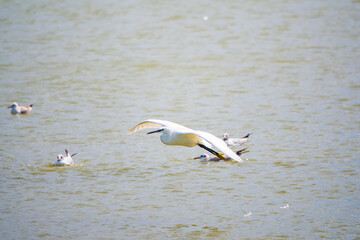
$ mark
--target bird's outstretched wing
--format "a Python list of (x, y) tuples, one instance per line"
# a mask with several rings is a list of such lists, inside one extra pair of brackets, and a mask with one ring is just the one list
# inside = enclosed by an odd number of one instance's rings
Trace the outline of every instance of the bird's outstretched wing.
[(239, 162), (243, 162), (243, 160), (235, 153), (230, 149), (224, 141), (209, 133), (201, 131), (194, 131), (193, 134), (195, 134), (207, 142), (211, 144), (221, 151), (223, 153), (229, 156), (230, 158)]
[(177, 129), (180, 134), (185, 135), (191, 134), (199, 137), (199, 142), (207, 146), (212, 145), (218, 149), (223, 153), (229, 156), (230, 158), (239, 162), (243, 162), (241, 158), (232, 151), (223, 140), (220, 139), (209, 133), (201, 131), (196, 131), (186, 127), (169, 121), (154, 119), (149, 119), (140, 123), (132, 128), (128, 133), (131, 134), (140, 130), (148, 128), (158, 128), (165, 127), (173, 129)]
[(183, 126), (169, 121), (154, 119), (148, 119), (144, 121), (133, 127), (128, 133), (129, 134), (131, 134), (140, 130), (150, 128), (156, 128), (165, 127), (172, 128), (176, 128), (189, 129)]

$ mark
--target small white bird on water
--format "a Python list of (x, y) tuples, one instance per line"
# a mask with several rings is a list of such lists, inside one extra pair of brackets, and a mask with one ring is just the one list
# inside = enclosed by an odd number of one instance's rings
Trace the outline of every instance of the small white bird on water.
[(285, 209), (289, 208), (289, 204), (285, 204), (287, 205), (280, 207), (280, 209)]
[(65, 149), (66, 157), (63, 157), (62, 153), (61, 155), (60, 153), (57, 157), (57, 162), (56, 160), (55, 165), (63, 165), (61, 166), (68, 165), (73, 165), (74, 163), (73, 159), (72, 158), (73, 156), (77, 154), (77, 153), (70, 155), (68, 151), (66, 150), (68, 149)]
[(157, 130), (149, 132), (148, 134), (159, 132), (163, 132), (160, 138), (163, 143), (167, 145), (177, 145), (189, 147), (199, 146), (205, 149), (220, 158), (225, 160), (227, 158), (221, 153), (217, 152), (210, 148), (213, 146), (220, 150), (230, 158), (239, 162), (243, 162), (241, 158), (237, 155), (228, 147), (224, 141), (220, 139), (209, 133), (201, 131), (194, 130), (178, 124), (169, 121), (153, 119), (149, 119), (140, 123), (134, 127), (129, 131), (129, 135), (140, 130), (148, 128), (158, 128)]
[[(226, 155), (224, 155), (225, 159), (222, 159), (216, 156), (210, 156), (207, 154), (203, 154), (198, 157), (193, 158), (195, 159), (199, 159), (201, 163), (202, 162), (214, 162), (212, 161), (217, 162), (223, 160), (228, 161), (232, 159)], [(237, 155), (240, 156), (244, 153), (249, 152), (245, 150), (248, 148), (243, 148), (245, 149), (242, 149), (236, 152)]]
[(15, 102), (7, 108), (11, 108), (11, 114), (25, 114), (29, 113), (32, 109), (33, 104), (29, 105), (25, 107), (26, 106), (19, 106), (18, 103)]
[(242, 145), (247, 141), (249, 137), (252, 133), (248, 133), (247, 135), (242, 138), (231, 138), (230, 139), (229, 134), (225, 133), (224, 132), (223, 139), (229, 147), (230, 146), (238, 146)]

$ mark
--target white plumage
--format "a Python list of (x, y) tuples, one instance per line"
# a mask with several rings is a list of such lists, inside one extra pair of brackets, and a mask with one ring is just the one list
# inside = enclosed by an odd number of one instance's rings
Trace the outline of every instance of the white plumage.
[(179, 145), (189, 147), (193, 147), (197, 145), (211, 152), (219, 157), (223, 159), (226, 158), (220, 153), (218, 153), (209, 147), (213, 146), (228, 156), (232, 159), (242, 163), (242, 159), (237, 155), (228, 147), (224, 141), (220, 139), (209, 133), (201, 131), (194, 130), (178, 124), (169, 121), (153, 119), (149, 119), (140, 123), (134, 127), (129, 131), (129, 135), (140, 130), (150, 128), (158, 128), (158, 130), (147, 133), (149, 134), (157, 132), (163, 132), (160, 138), (163, 143), (167, 145)]
[(251, 133), (248, 134), (242, 138), (231, 138), (230, 139), (229, 134), (225, 133), (224, 132), (223, 139), (227, 145), (228, 146), (240, 146), (244, 144), (248, 139), (251, 134)]
[(74, 160), (73, 162), (72, 156), (76, 155), (76, 153), (71, 155), (69, 153), (67, 150), (68, 149), (65, 149), (66, 157), (65, 157), (61, 154), (60, 153), (57, 157), (57, 162), (56, 160), (55, 165), (72, 165), (74, 164)]
[(33, 104), (29, 105), (25, 107), (26, 106), (19, 106), (18, 103), (15, 102), (11, 104), (8, 108), (11, 108), (11, 114), (25, 114), (29, 113), (32, 109)]

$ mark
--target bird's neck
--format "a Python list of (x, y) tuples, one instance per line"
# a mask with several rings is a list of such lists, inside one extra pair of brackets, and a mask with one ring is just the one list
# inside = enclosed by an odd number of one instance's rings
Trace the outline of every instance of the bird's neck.
[(170, 138), (171, 132), (167, 131), (163, 131), (165, 132), (160, 136), (161, 141), (165, 144), (169, 144), (170, 140), (171, 136)]
[(12, 113), (16, 113), (20, 112), (20, 107), (18, 106), (14, 106), (16, 107), (13, 107), (11, 111)]

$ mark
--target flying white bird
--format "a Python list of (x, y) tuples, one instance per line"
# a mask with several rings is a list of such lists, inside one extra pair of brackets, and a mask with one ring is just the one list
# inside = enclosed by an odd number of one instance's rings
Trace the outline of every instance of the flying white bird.
[(160, 138), (163, 143), (167, 145), (179, 145), (189, 147), (193, 147), (197, 145), (205, 149), (220, 158), (225, 160), (227, 158), (221, 153), (217, 152), (210, 148), (213, 146), (220, 150), (230, 158), (239, 162), (243, 162), (241, 158), (237, 155), (228, 147), (224, 141), (220, 139), (209, 133), (201, 131), (193, 130), (184, 126), (169, 121), (153, 119), (149, 119), (140, 123), (134, 127), (129, 131), (129, 135), (140, 130), (150, 128), (158, 128), (157, 130), (147, 133), (150, 134), (158, 132), (163, 132)]
[(72, 158), (73, 156), (77, 154), (77, 153), (70, 155), (68, 151), (66, 150), (68, 149), (65, 149), (66, 157), (63, 157), (62, 153), (61, 155), (60, 153), (57, 157), (57, 162), (56, 160), (55, 165), (73, 165), (74, 163), (74, 162)]
[[(207, 154), (203, 154), (198, 157), (193, 158), (195, 159), (199, 159), (202, 162), (206, 162), (217, 161), (215, 162), (222, 160), (224, 160), (216, 156), (210, 156)], [(243, 148), (245, 149), (242, 149), (236, 152), (237, 155), (240, 156), (242, 156), (240, 155), (249, 151), (246, 151), (247, 148)], [(225, 161), (231, 160), (231, 158), (226, 155), (224, 155), (225, 159)]]
[(26, 106), (19, 106), (18, 103), (15, 102), (7, 108), (11, 108), (11, 114), (25, 114), (29, 113), (32, 109), (33, 104), (29, 105), (25, 107)]
[(248, 133), (247, 135), (242, 138), (231, 138), (230, 139), (229, 134), (225, 133), (224, 132), (223, 139), (229, 147), (230, 146), (238, 146), (242, 145), (247, 141), (249, 137), (252, 133)]

